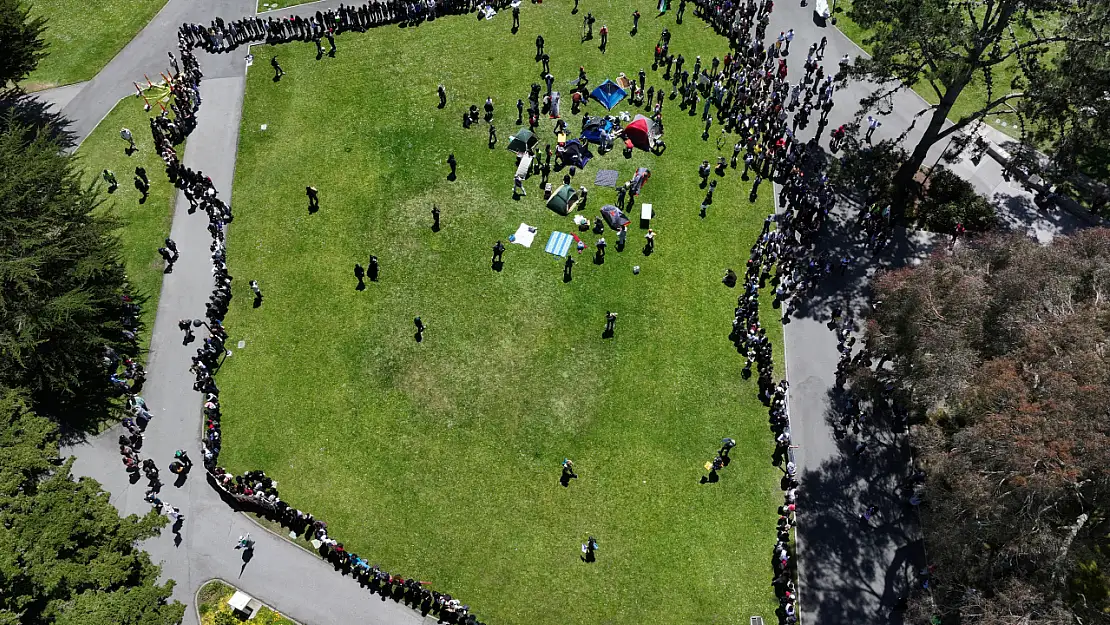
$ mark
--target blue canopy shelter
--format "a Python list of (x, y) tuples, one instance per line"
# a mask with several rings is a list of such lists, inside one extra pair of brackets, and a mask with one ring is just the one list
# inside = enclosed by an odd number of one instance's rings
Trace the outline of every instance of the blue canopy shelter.
[(608, 79), (598, 86), (591, 92), (591, 96), (598, 101), (609, 110), (626, 97), (627, 93), (617, 84)]

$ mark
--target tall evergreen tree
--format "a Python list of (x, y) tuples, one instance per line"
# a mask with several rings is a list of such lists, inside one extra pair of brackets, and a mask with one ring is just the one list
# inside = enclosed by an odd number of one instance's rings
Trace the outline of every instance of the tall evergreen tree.
[(185, 606), (168, 601), (174, 582), (158, 585), (159, 568), (135, 544), (154, 535), (168, 522), (154, 510), (141, 518), (134, 515), (121, 519), (98, 483), (89, 479), (74, 480), (70, 472), (72, 460), (57, 466), (58, 450), (55, 425), (31, 412), (25, 396), (0, 387), (0, 589), (0, 624), (169, 625), (179, 622)]
[(48, 132), (34, 133), (8, 116), (0, 126), (0, 220), (0, 385), (29, 390), (35, 412), (70, 425), (82, 425), (104, 418), (113, 395), (102, 357), (107, 345), (123, 356), (136, 356), (139, 347), (133, 337), (126, 335), (122, 322), (126, 279), (113, 232), (115, 224), (103, 215), (94, 213), (99, 201), (91, 186), (83, 186), (74, 158), (62, 153)]
[(45, 17), (31, 18), (29, 14), (29, 6), (21, 0), (0, 0), (0, 89), (10, 82), (17, 82), (26, 77), (46, 54), (45, 50), (47, 46), (42, 37), (46, 27)]

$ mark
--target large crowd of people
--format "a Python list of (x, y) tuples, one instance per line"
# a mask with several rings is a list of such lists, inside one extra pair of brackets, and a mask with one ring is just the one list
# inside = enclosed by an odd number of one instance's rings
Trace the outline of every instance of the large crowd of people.
[[(773, 0), (695, 0), (695, 13), (729, 41), (729, 46), (720, 57), (687, 59), (672, 49), (671, 34), (665, 29), (655, 48), (654, 72), (662, 72), (663, 86), (647, 86), (643, 69), (634, 82), (631, 101), (645, 106), (659, 122), (668, 81), (671, 99), (691, 116), (701, 114), (706, 141), (714, 124), (736, 139), (731, 158), (719, 157), (716, 170), (722, 176), (731, 168), (745, 180), (754, 175), (750, 199), (754, 201), (764, 179), (781, 183), (781, 212), (768, 216), (754, 245), (741, 282), (730, 269), (725, 281), (740, 288), (730, 338), (746, 361), (742, 375), (750, 377), (755, 364), (760, 398), (768, 406), (770, 427), (776, 443), (776, 462), (783, 468), (783, 505), (779, 508), (772, 580), (781, 602), (780, 621), (793, 624), (797, 618), (794, 562), (791, 535), (798, 482), (792, 451), (786, 380), (775, 381), (772, 346), (759, 317), (759, 294), (770, 285), (775, 308), (782, 308), (785, 323), (801, 299), (840, 263), (842, 270), (852, 259), (833, 259), (815, 251), (816, 235), (835, 202), (816, 147), (833, 105), (836, 81), (821, 65), (826, 40), (811, 43), (802, 76), (792, 84), (785, 58), (795, 37), (793, 32), (766, 37)], [(414, 23), (448, 14), (469, 14), (486, 7), (505, 8), (507, 1), (447, 0), (390, 0), (318, 11), (314, 15), (273, 18), (251, 17), (228, 22), (216, 17), (209, 26), (183, 23), (178, 32), (179, 55), (170, 54), (172, 99), (168, 110), (151, 120), (151, 132), (171, 182), (185, 194), (192, 214), (200, 208), (208, 217), (214, 282), (204, 319), (180, 320), (186, 343), (193, 340), (193, 329), (203, 326), (210, 331), (193, 357), (194, 389), (204, 395), (203, 465), (213, 483), (241, 504), (252, 506), (320, 545), (320, 553), (344, 573), (357, 578), (372, 590), (450, 622), (479, 623), (466, 604), (431, 589), (425, 583), (384, 572), (327, 534), (327, 523), (280, 500), (275, 482), (259, 470), (233, 476), (218, 465), (221, 446), (219, 389), (214, 376), (227, 352), (223, 320), (230, 304), (232, 279), (226, 263), (225, 231), (232, 218), (230, 207), (221, 200), (210, 178), (181, 164), (176, 149), (196, 126), (202, 75), (193, 49), (222, 54), (254, 42), (316, 41), (318, 53), (323, 55), (322, 38), (335, 50), (334, 35), (387, 24)], [(152, 460), (139, 458), (143, 429), (152, 416), (141, 396), (141, 368), (125, 363), (124, 374), (113, 373), (113, 382), (130, 395), (129, 406), (134, 415), (123, 423), (129, 433), (120, 436), (121, 453), (129, 472), (145, 471), (151, 483), (148, 500), (164, 507), (157, 497), (158, 471)], [(542, 37), (537, 40), (536, 59), (544, 64), (547, 86), (543, 110), (557, 109)], [(532, 85), (528, 109), (529, 125), (536, 126), (540, 111), (540, 85)], [(809, 142), (798, 139), (796, 133), (807, 128), (814, 109), (819, 110), (817, 133)], [(882, 214), (864, 216), (868, 229), (880, 230)], [(275, 56), (271, 62), (279, 78), (283, 72)], [(700, 173), (704, 183), (710, 170), (708, 160)], [(717, 456), (727, 458), (729, 438)], [(579, 82), (583, 92), (587, 81), (582, 68)], [(523, 99), (517, 102), (518, 118), (524, 114)], [(575, 97), (573, 111), (577, 113), (582, 100)], [(713, 200), (711, 188), (702, 209)], [(446, 96), (439, 90), (441, 109)], [(840, 365), (845, 372), (853, 361)], [(492, 100), (486, 114), (492, 116)]]

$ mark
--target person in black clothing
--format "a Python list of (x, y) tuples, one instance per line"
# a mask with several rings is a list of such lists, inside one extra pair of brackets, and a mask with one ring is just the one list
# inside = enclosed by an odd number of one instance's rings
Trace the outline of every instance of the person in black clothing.
[(357, 262), (354, 267), (354, 274), (356, 278), (358, 283), (355, 290), (364, 290), (365, 288), (364, 278), (365, 274), (363, 267)]
[(610, 311), (607, 311), (605, 316), (606, 322), (605, 332), (608, 334), (614, 333), (615, 329), (615, 322), (618, 314)]
[(545, 42), (542, 35), (537, 35), (536, 42), (536, 54), (535, 59), (539, 61), (544, 53), (544, 46)]
[(446, 161), (450, 168), (450, 172), (449, 177), (453, 180), (456, 176), (456, 170), (457, 162), (453, 153), (450, 153)]
[(366, 273), (370, 280), (375, 282), (378, 281), (380, 270), (379, 263), (377, 257), (371, 254), (367, 268)]
[(438, 232), (440, 229), (440, 211), (436, 205), (433, 205), (431, 212), (433, 220), (432, 229), (433, 231)]
[(493, 255), (492, 262), (494, 263), (503, 262), (503, 254), (505, 250), (505, 246), (503, 244), (499, 239), (493, 247)]
[(274, 82), (279, 81), (284, 74), (285, 73), (279, 63), (276, 55), (271, 57), (271, 64), (275, 71)]

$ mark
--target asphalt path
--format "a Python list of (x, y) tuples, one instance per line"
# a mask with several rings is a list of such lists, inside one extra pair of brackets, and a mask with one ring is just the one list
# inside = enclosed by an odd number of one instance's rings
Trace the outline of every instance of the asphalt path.
[[(912, 520), (892, 489), (908, 455), (905, 442), (892, 434), (876, 439), (867, 458), (853, 461), (831, 425), (829, 395), (836, 363), (835, 336), (826, 326), (828, 308), (837, 303), (860, 311), (865, 306), (867, 280), (876, 268), (911, 261), (936, 247), (935, 239), (915, 233), (904, 233), (882, 262), (864, 264), (824, 286), (786, 327), (785, 345), (796, 455), (801, 473), (799, 544), (802, 618), (824, 623), (875, 622), (888, 618), (892, 601), (910, 577), (921, 550)], [(313, 555), (263, 530), (223, 502), (197, 471), (182, 484), (166, 484), (161, 498), (182, 510), (186, 518), (179, 535), (167, 530), (142, 545), (163, 568), (163, 578), (175, 580), (174, 598), (191, 606), (195, 592), (208, 579), (222, 577), (291, 617), (313, 624), (366, 622), (398, 625), (424, 621), (416, 612), (370, 594)], [(171, 234), (183, 255), (174, 272), (165, 277), (152, 337), (144, 396), (155, 415), (148, 429), (143, 454), (167, 466), (175, 449), (186, 448), (199, 459), (198, 437), (202, 426), (201, 398), (193, 389), (188, 366), (197, 344), (183, 346), (176, 320), (202, 316), (212, 283), (205, 215), (187, 215), (188, 202), (179, 194)], [(251, 0), (172, 0), (91, 82), (43, 93), (71, 119), (79, 140), (87, 136), (121, 98), (134, 92), (133, 84), (164, 71), (181, 21), (206, 23), (218, 15), (228, 20), (255, 12)], [(231, 197), (245, 80), (245, 48), (221, 56), (198, 52), (205, 76), (197, 128), (188, 140), (184, 163), (211, 176), (225, 202)], [(1003, 180), (999, 164), (986, 157), (978, 166), (964, 160), (951, 166), (985, 193), (1002, 193), (1007, 199), (1003, 220), (1043, 240), (1080, 227), (1069, 215), (1036, 212), (1027, 193)], [(129, 484), (119, 461), (116, 428), (65, 451), (76, 455), (75, 473), (99, 480), (123, 514), (147, 512), (143, 484)], [(816, 20), (810, 10), (788, 1), (776, 6), (768, 32), (772, 36), (793, 27), (795, 34), (788, 61), (792, 80), (797, 80), (809, 44), (827, 35), (825, 69), (834, 73), (840, 56), (862, 52), (832, 27)], [(884, 116), (875, 139), (897, 136), (927, 104), (910, 91), (894, 94), (892, 112)], [(850, 120), (870, 86), (856, 83), (836, 94), (829, 129)], [(832, 250), (859, 245), (843, 219), (835, 220), (826, 241)], [(862, 505), (880, 506), (877, 527), (862, 529), (855, 519)], [(672, 49), (681, 51), (682, 30), (706, 26), (688, 12), (683, 25), (673, 27)], [(258, 543), (249, 562), (232, 546), (247, 531)], [(276, 16), (338, 5), (330, 0), (271, 13)], [(917, 140), (926, 119), (908, 133), (907, 142)], [(196, 624), (195, 610), (188, 609), (184, 623)], [(813, 137), (814, 123), (799, 138)]]

